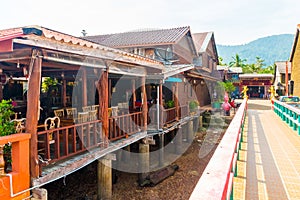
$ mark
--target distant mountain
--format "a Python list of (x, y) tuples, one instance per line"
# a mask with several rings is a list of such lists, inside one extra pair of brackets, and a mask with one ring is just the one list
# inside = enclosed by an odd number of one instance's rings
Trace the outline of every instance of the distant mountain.
[(294, 38), (294, 34), (283, 34), (279, 35), (276, 35), (260, 38), (251, 42), (247, 44), (241, 45), (217, 45), (218, 56), (223, 58), (223, 62), (227, 64), (234, 59), (231, 58), (237, 53), (241, 59), (245, 59), (248, 60), (244, 63), (250, 64), (255, 62), (257, 56), (264, 60), (265, 66), (273, 65), (277, 61), (285, 61), (289, 59), (290, 53), (292, 49), (292, 46)]

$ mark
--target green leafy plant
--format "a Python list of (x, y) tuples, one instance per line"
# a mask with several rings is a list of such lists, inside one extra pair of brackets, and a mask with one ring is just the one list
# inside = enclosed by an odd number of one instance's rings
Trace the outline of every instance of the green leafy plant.
[(189, 108), (191, 112), (193, 112), (198, 108), (199, 104), (200, 103), (196, 100), (193, 100), (189, 102)]
[(174, 100), (170, 100), (166, 102), (166, 106), (167, 108), (171, 108), (175, 107), (175, 103)]
[[(0, 103), (0, 137), (10, 135), (15, 133), (15, 129), (13, 121), (12, 123), (10, 117), (14, 114), (13, 109), (12, 111), (13, 107), (11, 101), (12, 100), (2, 100)], [(7, 144), (6, 144), (3, 149), (5, 163), (7, 164), (12, 162), (11, 157), (11, 146)]]
[(49, 92), (47, 91), (51, 88), (54, 89), (56, 88), (58, 84), (58, 80), (54, 78), (54, 79), (50, 77), (46, 77), (46, 79), (45, 77), (42, 83), (42, 92)]
[(10, 121), (12, 120), (10, 118), (14, 113), (12, 109), (13, 109), (13, 107), (11, 103), (11, 100), (2, 100), (0, 103), (0, 136), (4, 136), (9, 135), (15, 133), (15, 130), (14, 123)]

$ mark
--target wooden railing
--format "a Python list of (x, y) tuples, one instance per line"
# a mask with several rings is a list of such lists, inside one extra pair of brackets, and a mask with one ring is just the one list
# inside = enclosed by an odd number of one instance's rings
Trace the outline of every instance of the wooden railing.
[(237, 158), (238, 158), (238, 153), (240, 146), (239, 144), (241, 140), (243, 131), (244, 124), (247, 108), (247, 101), (245, 98), (235, 115), (224, 135), (220, 143), (216, 149), (213, 155), (199, 180), (191, 196), (190, 195), (190, 200), (203, 199), (230, 199), (232, 194), (232, 190), (233, 178), (235, 174)]
[(293, 106), (280, 101), (274, 100), (274, 112), (285, 122), (295, 131), (298, 131), (298, 135), (300, 135), (300, 109)]
[(180, 106), (179, 118), (181, 119), (188, 116), (189, 114), (189, 110), (188, 105), (184, 105)]
[(48, 163), (52, 163), (85, 151), (92, 148), (104, 145), (105, 136), (102, 133), (102, 124), (100, 120), (94, 120), (96, 121), (85, 122), (80, 124), (76, 124), (59, 128), (43, 131), (38, 131), (38, 154), (42, 157), (43, 161), (47, 161)]
[(176, 109), (174, 106), (173, 108), (165, 109), (164, 108), (163, 115), (164, 123), (167, 124), (175, 121), (176, 119)]
[(111, 141), (117, 140), (118, 139), (123, 138), (138, 132), (142, 130), (141, 126), (143, 122), (142, 116), (142, 112), (134, 112), (136, 113), (127, 114), (119, 116), (111, 117), (109, 119), (109, 135), (108, 139)]

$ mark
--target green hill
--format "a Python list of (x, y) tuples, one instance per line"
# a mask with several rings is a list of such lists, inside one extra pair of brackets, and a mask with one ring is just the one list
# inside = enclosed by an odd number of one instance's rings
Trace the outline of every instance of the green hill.
[(246, 63), (255, 63), (255, 59), (257, 56), (265, 61), (266, 66), (273, 65), (275, 61), (285, 61), (289, 59), (290, 54), (294, 38), (294, 34), (283, 34), (279, 35), (276, 35), (260, 38), (249, 43), (242, 45), (217, 45), (218, 56), (223, 58), (223, 62), (227, 64), (232, 61), (232, 57), (237, 53), (242, 59), (247, 59)]

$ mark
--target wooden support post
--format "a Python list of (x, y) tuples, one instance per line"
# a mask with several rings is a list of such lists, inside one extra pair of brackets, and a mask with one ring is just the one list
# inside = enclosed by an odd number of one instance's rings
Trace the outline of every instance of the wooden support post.
[(159, 115), (160, 115), (159, 122), (160, 126), (158, 127), (162, 128), (164, 125), (164, 123), (163, 116), (164, 118), (163, 113), (163, 107), (164, 109), (163, 104), (163, 87), (162, 83), (160, 84), (159, 85), (159, 104), (161, 109), (158, 111), (160, 112)]
[(182, 127), (179, 127), (177, 131), (175, 142), (175, 153), (178, 155), (182, 154)]
[(112, 163), (111, 159), (106, 158), (102, 158), (104, 159), (98, 160), (98, 199), (105, 200), (110, 200), (112, 197), (112, 171), (111, 167)]
[(145, 82), (145, 77), (142, 77), (141, 86), (141, 90), (143, 95), (142, 99), (143, 98), (142, 112), (143, 118), (143, 122), (142, 127), (143, 131), (147, 131), (147, 125), (148, 111), (147, 98)]
[(85, 68), (82, 68), (82, 106), (86, 106), (88, 105), (88, 101), (87, 86), (87, 73)]
[(104, 134), (105, 138), (106, 142), (105, 140), (106, 145), (108, 141), (106, 140), (109, 138), (108, 125), (108, 73), (107, 71), (103, 71), (100, 78), (98, 82), (99, 103), (100, 104), (99, 109), (99, 118), (102, 122), (102, 133)]
[(178, 99), (179, 98), (178, 89), (179, 85), (177, 81), (175, 84), (175, 89), (174, 102), (176, 110), (176, 118), (174, 119), (179, 120), (180, 118), (180, 109)]
[(132, 104), (134, 111), (136, 107), (135, 108), (136, 96), (136, 92), (135, 79), (133, 79), (132, 82), (132, 100), (133, 106)]
[(143, 184), (149, 174), (150, 166), (150, 158), (149, 149), (149, 145), (147, 142), (146, 144), (140, 143), (139, 146), (139, 172), (140, 172), (138, 176), (140, 186), (141, 185), (145, 185)]
[(191, 121), (188, 121), (187, 126), (187, 142), (190, 143), (193, 141), (194, 134), (193, 125), (193, 120), (189, 120)]
[(159, 166), (162, 166), (160, 167), (164, 166), (164, 134), (159, 134)]
[(67, 97), (65, 96), (67, 96), (66, 92), (67, 84), (65, 79), (64, 78), (63, 76), (62, 83), (62, 96), (61, 94), (62, 98), (62, 102), (64, 108), (65, 107), (67, 106)]
[(27, 103), (26, 126), (26, 132), (31, 134), (30, 147), (30, 168), (31, 178), (38, 178), (39, 174), (39, 166), (38, 153), (37, 144), (38, 140), (37, 135), (37, 127), (39, 116), (39, 105), (41, 78), (42, 58), (37, 55), (34, 50), (33, 55), (33, 65), (29, 67), (29, 78), (28, 82)]

